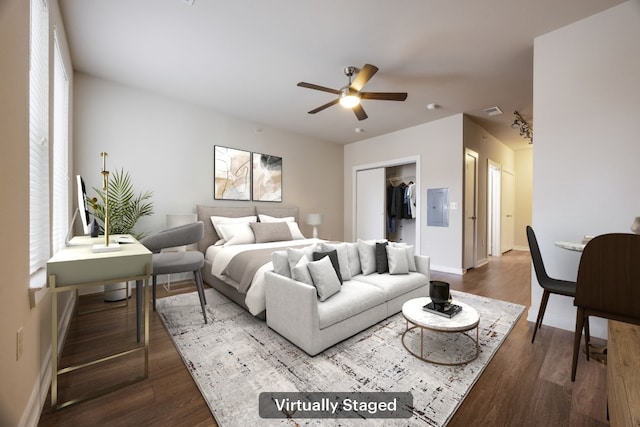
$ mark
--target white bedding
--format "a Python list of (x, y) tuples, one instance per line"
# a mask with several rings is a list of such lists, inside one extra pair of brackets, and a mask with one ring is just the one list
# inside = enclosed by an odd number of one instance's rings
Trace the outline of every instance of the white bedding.
[[(282, 250), (288, 247), (323, 242), (325, 240), (314, 238), (308, 239), (248, 244), (225, 246), (209, 246), (206, 251), (205, 256), (212, 263), (211, 274), (217, 278), (227, 283), (226, 276), (222, 274), (224, 270), (233, 257), (237, 254), (244, 251), (265, 248), (274, 248), (274, 250)], [(251, 314), (256, 315), (265, 310), (266, 306), (264, 287), (264, 273), (273, 269), (273, 264), (270, 261), (261, 267), (256, 273), (246, 294), (245, 302)]]

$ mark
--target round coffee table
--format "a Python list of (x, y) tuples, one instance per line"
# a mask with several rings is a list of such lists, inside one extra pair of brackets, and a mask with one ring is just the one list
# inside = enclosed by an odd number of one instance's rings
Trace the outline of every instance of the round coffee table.
[[(463, 309), (457, 314), (451, 318), (446, 317), (426, 311), (422, 307), (431, 302), (431, 298), (426, 297), (408, 300), (402, 307), (402, 313), (407, 322), (407, 328), (402, 336), (402, 342), (404, 347), (413, 355), (422, 360), (432, 363), (443, 365), (459, 365), (468, 363), (476, 359), (479, 353), (478, 328), (480, 318), (478, 312), (472, 307), (464, 303), (455, 300), (453, 304), (458, 305)], [(424, 356), (424, 330), (440, 333), (458, 333), (470, 339), (475, 344), (475, 353), (468, 358), (460, 361), (450, 362), (430, 359)], [(407, 346), (405, 342), (405, 337), (409, 331), (420, 328), (420, 350), (419, 354)], [(466, 332), (476, 329), (475, 338)]]

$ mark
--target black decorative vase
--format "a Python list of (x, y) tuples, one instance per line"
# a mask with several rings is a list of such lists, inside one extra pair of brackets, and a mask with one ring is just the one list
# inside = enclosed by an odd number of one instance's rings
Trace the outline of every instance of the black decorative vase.
[(430, 281), (429, 295), (434, 305), (434, 308), (439, 311), (444, 311), (448, 309), (451, 303), (450, 287), (449, 283), (441, 281)]

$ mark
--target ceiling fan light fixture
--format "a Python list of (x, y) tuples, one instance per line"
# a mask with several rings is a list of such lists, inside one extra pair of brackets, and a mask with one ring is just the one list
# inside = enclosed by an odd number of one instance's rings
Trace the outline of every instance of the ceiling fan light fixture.
[(345, 108), (352, 109), (360, 103), (360, 98), (357, 94), (352, 92), (349, 87), (345, 87), (341, 89), (340, 101), (339, 101), (341, 106)]

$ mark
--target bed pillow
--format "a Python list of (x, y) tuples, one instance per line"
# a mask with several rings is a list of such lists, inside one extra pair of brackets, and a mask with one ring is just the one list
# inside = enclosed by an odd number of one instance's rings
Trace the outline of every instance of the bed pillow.
[(363, 275), (368, 275), (376, 271), (376, 267), (375, 250), (376, 248), (375, 241), (367, 241), (358, 239), (357, 243), (362, 272)]
[(325, 257), (328, 257), (335, 271), (341, 285), (343, 283), (343, 279), (341, 273), (340, 266), (338, 258), (337, 252), (334, 248), (334, 250), (324, 251), (317, 251), (313, 252), (312, 257), (312, 261), (317, 261)]
[(280, 251), (274, 251), (271, 256), (272, 258), (272, 262), (274, 269), (274, 273), (287, 277), (292, 278), (292, 273), (291, 269), (289, 265), (287, 252), (285, 249)]
[(261, 243), (293, 240), (287, 224), (282, 222), (267, 223), (253, 222), (249, 224), (255, 236), (255, 243)]
[(337, 244), (325, 243), (324, 242), (319, 244), (322, 251), (336, 250), (339, 266), (339, 270), (342, 281), (346, 281), (351, 280), (352, 274), (350, 270), (349, 261), (348, 251), (346, 243), (339, 243)]
[(393, 275), (398, 274), (409, 274), (409, 268), (405, 248), (394, 246), (388, 245), (386, 248), (388, 263), (388, 269), (389, 273)]
[(408, 264), (408, 268), (410, 272), (416, 272), (417, 270), (414, 254), (414, 246), (412, 245), (408, 245), (404, 243), (390, 243), (391, 246), (402, 248), (406, 251), (405, 252), (407, 259)]
[(361, 265), (360, 262), (360, 258), (358, 250), (358, 245), (354, 242), (347, 242), (345, 244), (347, 248), (348, 255), (349, 269), (352, 277), (362, 273)]
[(309, 262), (307, 266), (313, 281), (313, 285), (316, 287), (318, 296), (320, 301), (324, 301), (341, 290), (341, 286), (336, 271), (332, 265), (330, 257), (326, 256), (317, 261)]
[(244, 223), (228, 224), (220, 224), (219, 227), (222, 234), (221, 236), (224, 240), (223, 246), (229, 246), (234, 245), (255, 243), (255, 239), (254, 234), (249, 224), (250, 223), (242, 222)]
[(388, 259), (386, 249), (388, 242), (376, 242), (375, 254), (376, 266), (376, 271), (380, 274), (384, 273), (389, 271), (388, 264)]
[(211, 215), (210, 219), (215, 230), (219, 238), (215, 245), (221, 245), (225, 243), (221, 230), (219, 229), (219, 225), (223, 224), (227, 224), (248, 223), (257, 221), (257, 216), (253, 215), (254, 216), (236, 217), (212, 216)]
[(295, 280), (309, 285), (314, 286), (313, 280), (308, 268), (309, 261), (307, 257), (303, 255), (291, 271), (291, 277)]
[(258, 217), (260, 222), (266, 223), (283, 222), (295, 222), (295, 218), (293, 216), (285, 217), (276, 217), (268, 215), (263, 214), (259, 214)]
[(297, 240), (306, 239), (306, 238), (302, 233), (299, 228), (299, 225), (295, 222), (286, 222), (292, 237), (292, 240)]

